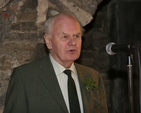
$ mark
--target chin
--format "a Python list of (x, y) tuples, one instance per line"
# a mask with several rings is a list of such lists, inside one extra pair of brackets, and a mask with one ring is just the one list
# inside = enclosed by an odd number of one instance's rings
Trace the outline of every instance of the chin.
[(66, 58), (66, 60), (73, 61), (77, 60), (79, 57), (79, 55), (74, 54), (70, 55), (70, 53)]
[(72, 57), (68, 60), (73, 61), (74, 61), (78, 59), (79, 57), (72, 58)]

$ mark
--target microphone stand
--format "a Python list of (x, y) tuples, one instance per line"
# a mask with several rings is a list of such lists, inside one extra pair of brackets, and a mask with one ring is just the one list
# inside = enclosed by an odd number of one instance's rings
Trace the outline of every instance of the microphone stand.
[[(135, 49), (137, 47), (134, 45), (116, 45), (116, 44), (112, 42), (107, 45), (106, 46), (106, 50), (109, 55), (113, 55), (117, 53), (115, 52), (122, 52), (126, 53), (128, 57), (127, 58), (127, 65), (128, 79), (128, 93), (129, 107), (129, 113), (134, 113), (133, 97), (133, 76), (132, 72), (133, 74), (132, 70), (133, 66), (132, 67), (133, 59), (133, 55), (131, 54), (131, 50)], [(141, 100), (140, 101), (141, 103)]]
[(128, 79), (128, 92), (129, 106), (129, 113), (134, 113), (134, 109), (133, 100), (133, 76), (132, 72), (133, 66), (132, 67), (133, 63), (132, 65), (133, 61), (133, 55), (132, 54), (128, 54), (128, 58), (127, 61), (128, 59), (127, 65)]

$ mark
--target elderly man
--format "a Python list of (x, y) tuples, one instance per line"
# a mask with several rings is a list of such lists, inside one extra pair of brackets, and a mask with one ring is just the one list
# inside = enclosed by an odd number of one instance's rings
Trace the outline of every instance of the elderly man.
[(79, 58), (81, 50), (82, 36), (82, 28), (80, 24), (77, 19), (73, 16), (69, 14), (59, 14), (47, 20), (45, 24), (45, 33), (44, 37), (46, 45), (50, 53), (44, 58), (40, 60), (27, 64), (21, 66), (14, 69), (11, 78), (7, 93), (6, 98), (4, 113), (108, 113), (107, 107), (106, 96), (103, 81), (101, 75), (95, 70), (85, 66), (75, 63), (74, 61)]

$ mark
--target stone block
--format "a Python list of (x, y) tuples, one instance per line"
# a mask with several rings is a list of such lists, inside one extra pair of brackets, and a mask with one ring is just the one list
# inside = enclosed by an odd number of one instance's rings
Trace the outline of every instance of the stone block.
[(37, 13), (38, 12), (21, 12), (23, 13), (19, 13), (17, 16), (17, 20), (20, 22), (35, 22), (36, 21)]

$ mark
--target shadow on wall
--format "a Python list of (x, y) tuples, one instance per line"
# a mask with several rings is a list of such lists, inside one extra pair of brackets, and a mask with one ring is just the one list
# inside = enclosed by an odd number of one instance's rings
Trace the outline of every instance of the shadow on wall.
[(38, 60), (46, 56), (49, 52), (45, 44), (46, 43), (38, 43), (35, 48), (35, 50), (32, 56), (31, 57), (30, 61), (33, 61)]

